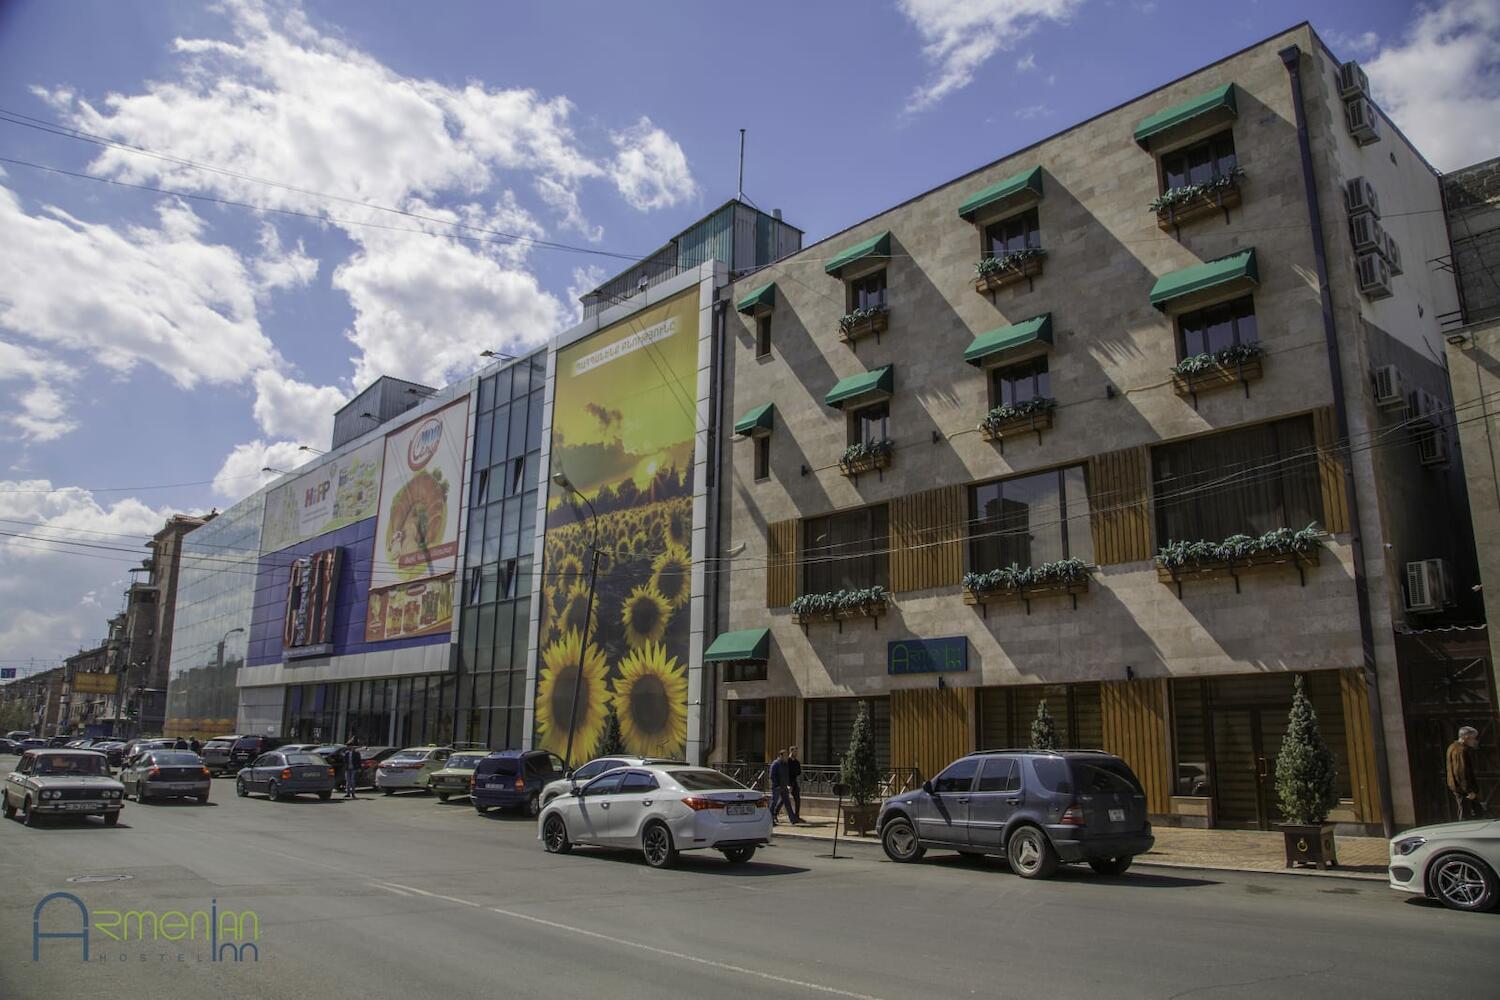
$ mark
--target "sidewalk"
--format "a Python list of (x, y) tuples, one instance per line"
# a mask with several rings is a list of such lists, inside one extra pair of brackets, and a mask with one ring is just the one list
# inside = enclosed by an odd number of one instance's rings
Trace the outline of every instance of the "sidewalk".
[[(1340, 868), (1326, 871), (1307, 868), (1289, 869), (1285, 867), (1283, 840), (1279, 832), (1211, 830), (1156, 826), (1153, 830), (1156, 840), (1153, 850), (1136, 858), (1136, 864), (1246, 872), (1260, 872), (1364, 879), (1384, 882), (1387, 878), (1388, 844), (1383, 838), (1341, 836), (1336, 839)], [(774, 828), (774, 837), (832, 840), (835, 825), (831, 819), (814, 819), (794, 828), (784, 823)], [(877, 838), (852, 836), (840, 833), (840, 844), (855, 843), (879, 847)]]

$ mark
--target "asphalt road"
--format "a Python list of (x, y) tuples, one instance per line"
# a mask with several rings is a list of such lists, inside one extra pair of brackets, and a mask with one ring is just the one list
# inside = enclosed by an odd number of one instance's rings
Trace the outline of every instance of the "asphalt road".
[[(1049, 882), (1022, 882), (999, 861), (977, 862), (934, 855), (920, 865), (896, 866), (868, 847), (842, 848), (849, 858), (831, 859), (825, 843), (783, 840), (743, 867), (728, 867), (718, 855), (686, 855), (677, 870), (651, 871), (635, 856), (595, 851), (546, 856), (525, 818), (476, 815), (463, 798), (444, 805), (420, 793), (332, 802), (237, 799), (228, 780), (218, 780), (212, 806), (127, 804), (119, 827), (74, 818), (31, 829), (0, 820), (0, 997), (135, 1000), (536, 997), (623, 1000), (716, 996), (823, 997), (1486, 997), (1500, 994), (1500, 915), (1463, 915), (1402, 897), (1376, 882), (1141, 867), (1116, 880), (1072, 870)], [(260, 922), (259, 961), (214, 962), (203, 941), (114, 942), (96, 928), (109, 911), (195, 911), (217, 905), (219, 912), (253, 910)], [(88, 906), (95, 922), (86, 966), (77, 940), (43, 940), (40, 961), (32, 961), (32, 912), (43, 895), (71, 891)], [(43, 919), (44, 931), (77, 929), (79, 918), (54, 901)], [(68, 882), (69, 878), (124, 875), (123, 880)]]

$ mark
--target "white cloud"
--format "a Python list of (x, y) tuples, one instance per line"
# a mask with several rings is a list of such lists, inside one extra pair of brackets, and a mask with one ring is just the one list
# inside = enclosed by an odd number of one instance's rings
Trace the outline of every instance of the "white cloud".
[(1029, 120), (1048, 116), (1053, 113), (1051, 108), (1045, 104), (1032, 104), (1016, 109), (1013, 113), (1015, 118), (1023, 120)]
[(618, 151), (609, 171), (626, 203), (641, 211), (671, 207), (697, 198), (698, 190), (681, 146), (647, 117), (643, 116), (634, 125), (611, 136)]
[(597, 243), (602, 240), (604, 231), (602, 226), (591, 225), (581, 210), (577, 190), (549, 177), (539, 175), (535, 180), (535, 188), (539, 196), (562, 217), (564, 227), (578, 232), (591, 242)]
[(0, 382), (23, 379), (31, 381), (30, 387), (8, 393), (14, 409), (0, 410), (0, 419), (15, 427), (23, 440), (38, 442), (52, 441), (75, 429), (79, 424), (70, 414), (65, 398), (56, 385), (71, 382), (77, 373), (68, 365), (46, 353), (0, 339)]
[(1035, 52), (1028, 52), (1027, 54), (1016, 61), (1015, 67), (1016, 71), (1022, 73), (1036, 70), (1037, 66)]
[(252, 413), (265, 434), (326, 450), (331, 439), (334, 414), (350, 397), (335, 386), (317, 386), (288, 377), (277, 371), (266, 369), (254, 375), (256, 395)]
[(274, 290), (295, 288), (309, 285), (319, 272), (319, 261), (306, 254), (303, 242), (299, 239), (294, 249), (283, 248), (279, 233), (273, 225), (267, 223), (262, 226), (259, 242), (261, 253), (252, 263), (257, 280), (257, 290), (264, 295)]
[(1361, 33), (1347, 34), (1337, 31), (1330, 31), (1325, 35), (1331, 47), (1343, 58), (1354, 56), (1366, 56), (1372, 54), (1380, 47), (1380, 37), (1375, 31), (1368, 30)]
[(1418, 8), (1414, 19), (1400, 38), (1385, 45), (1374, 59), (1365, 64), (1377, 102), (1439, 170), (1453, 170), (1494, 156), (1500, 145), (1500, 19), (1500, 0), (1448, 0)]
[(252, 493), (264, 485), (278, 478), (278, 473), (261, 471), (267, 467), (289, 473), (308, 461), (308, 455), (299, 450), (299, 443), (294, 441), (267, 441), (257, 440), (236, 446), (225, 459), (214, 479), (213, 490), (233, 503)]
[(907, 102), (907, 112), (923, 111), (970, 83), (981, 66), (998, 52), (1011, 49), (1045, 21), (1065, 22), (1083, 0), (899, 0), (899, 8), (917, 29), (924, 41), (923, 54), (936, 68), (934, 77), (915, 90)]
[(572, 272), (572, 278), (566, 293), (570, 313), (565, 325), (572, 326), (582, 321), (583, 307), (580, 297), (600, 286), (610, 275), (602, 266), (592, 264), (582, 267), (575, 267)]

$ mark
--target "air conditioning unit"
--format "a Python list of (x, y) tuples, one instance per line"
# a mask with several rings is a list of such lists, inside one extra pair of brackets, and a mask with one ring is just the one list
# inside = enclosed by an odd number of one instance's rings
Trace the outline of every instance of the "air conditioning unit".
[(1361, 96), (1348, 100), (1345, 105), (1346, 125), (1351, 135), (1359, 145), (1363, 146), (1379, 141), (1380, 137), (1378, 114), (1372, 102)]
[(1438, 426), (1430, 429), (1417, 438), (1419, 462), (1426, 467), (1445, 467), (1449, 465), (1450, 457), (1450, 448), (1447, 435), (1442, 427)]
[(1377, 366), (1373, 371), (1374, 393), (1374, 401), (1380, 409), (1392, 409), (1405, 407), (1406, 403), (1402, 377), (1398, 368), (1394, 365)]
[(1391, 296), (1391, 274), (1388, 263), (1378, 253), (1364, 253), (1357, 257), (1357, 272), (1359, 289), (1371, 301)]
[(1350, 218), (1350, 231), (1354, 249), (1357, 254), (1373, 252), (1385, 254), (1385, 232), (1377, 218), (1369, 214), (1361, 214)]
[(1407, 592), (1406, 610), (1412, 612), (1439, 612), (1451, 602), (1452, 586), (1446, 559), (1428, 559), (1406, 563)]
[(1438, 427), (1443, 423), (1442, 414), (1446, 408), (1442, 400), (1422, 388), (1413, 388), (1407, 394), (1407, 418), (1413, 434), (1423, 434), (1426, 428)]
[(1352, 60), (1343, 64), (1339, 70), (1339, 84), (1340, 96), (1345, 99), (1369, 95), (1369, 84), (1367, 74), (1357, 62)]
[(1393, 275), (1399, 275), (1403, 273), (1400, 250), (1399, 245), (1387, 231), (1384, 235), (1384, 242), (1383, 255), (1388, 264), (1390, 270)]
[(1364, 213), (1370, 213), (1378, 217), (1380, 213), (1378, 196), (1373, 185), (1365, 177), (1356, 177), (1345, 184), (1345, 199), (1348, 213), (1352, 216)]

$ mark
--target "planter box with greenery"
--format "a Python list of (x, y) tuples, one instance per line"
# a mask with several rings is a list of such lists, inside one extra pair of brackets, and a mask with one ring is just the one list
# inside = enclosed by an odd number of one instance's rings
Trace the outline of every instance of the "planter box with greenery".
[(1000, 289), (1024, 280), (1028, 281), (1041, 274), (1046, 251), (1040, 248), (1029, 247), (999, 256), (985, 256), (975, 266), (975, 288), (978, 293), (989, 295)]
[(854, 805), (845, 808), (843, 819), (846, 833), (864, 835), (873, 829), (880, 805), (879, 792), (881, 775), (875, 748), (873, 729), (866, 705), (861, 701), (851, 732), (848, 748), (841, 762), (841, 782), (847, 786)]
[(879, 585), (871, 587), (816, 594), (805, 594), (794, 599), (791, 604), (792, 620), (794, 624), (833, 621), (862, 617), (877, 618), (887, 610), (887, 590)]
[(964, 602), (972, 606), (1011, 600), (1029, 600), (1037, 597), (1075, 595), (1087, 592), (1089, 587), (1089, 566), (1081, 559), (1067, 559), (1024, 568), (1016, 564), (1004, 568), (981, 572), (967, 572), (963, 578)]
[(1238, 167), (1226, 175), (1201, 184), (1191, 184), (1169, 189), (1151, 202), (1150, 209), (1157, 217), (1159, 227), (1164, 231), (1172, 231), (1182, 224), (1200, 217), (1225, 212), (1241, 204), (1241, 182), (1245, 171)]
[(1248, 388), (1248, 383), (1259, 380), (1263, 374), (1263, 348), (1257, 342), (1231, 346), (1211, 354), (1199, 354), (1182, 359), (1170, 369), (1177, 395), (1195, 395), (1199, 392), (1243, 383)]
[(884, 332), (888, 325), (888, 307), (882, 304), (865, 308), (857, 308), (839, 319), (840, 339), (845, 342), (853, 342), (865, 336)]
[(1024, 432), (1038, 432), (1052, 427), (1056, 402), (1053, 398), (1035, 397), (1017, 404), (1002, 405), (991, 409), (977, 426), (984, 440), (991, 441), (1002, 439), (1006, 436)]
[(1186, 580), (1234, 576), (1238, 590), (1238, 575), (1244, 571), (1277, 566), (1296, 566), (1300, 573), (1308, 566), (1317, 565), (1323, 531), (1314, 523), (1299, 530), (1278, 527), (1258, 537), (1235, 535), (1218, 542), (1204, 541), (1170, 541), (1157, 552), (1155, 562), (1160, 582), (1180, 584)]
[(875, 442), (859, 442), (846, 448), (839, 461), (840, 473), (848, 477), (856, 476), (862, 473), (888, 468), (891, 463), (894, 447), (893, 441), (888, 439)]
[(1327, 822), (1328, 815), (1337, 803), (1336, 772), (1333, 755), (1321, 736), (1316, 713), (1304, 689), (1304, 678), (1298, 675), (1286, 730), (1276, 762), (1276, 790), (1284, 823), (1280, 824), (1284, 835), (1286, 868), (1308, 865), (1322, 869), (1338, 866), (1333, 826)]

